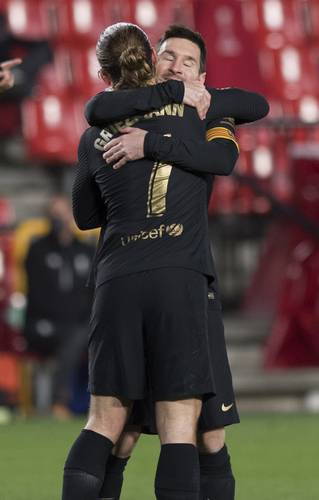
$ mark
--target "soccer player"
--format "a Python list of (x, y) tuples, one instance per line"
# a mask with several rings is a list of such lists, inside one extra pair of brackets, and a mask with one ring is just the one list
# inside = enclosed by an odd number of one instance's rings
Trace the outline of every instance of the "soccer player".
[(20, 64), (21, 64), (22, 60), (20, 58), (16, 58), (0, 63), (0, 93), (1, 93), (13, 87), (14, 83), (14, 75), (12, 71), (13, 68)]
[[(201, 399), (215, 393), (209, 348), (207, 338), (207, 282), (213, 275), (209, 246), (206, 201), (206, 177), (200, 172), (230, 174), (238, 157), (238, 148), (230, 123), (225, 123), (211, 143), (206, 142), (204, 125), (193, 108), (174, 103), (159, 111), (128, 119), (131, 125), (138, 123), (143, 130), (152, 131), (145, 136), (161, 145), (161, 139), (170, 146), (177, 169), (166, 163), (144, 159), (119, 170), (106, 168), (101, 153), (105, 144), (121, 129), (122, 123), (107, 124), (103, 129), (94, 127), (83, 133), (79, 148), (79, 164), (73, 192), (74, 215), (79, 227), (83, 229), (107, 225), (107, 233), (103, 230), (96, 260), (96, 288), (89, 339), (89, 385), (91, 400), (88, 423), (70, 450), (65, 466), (63, 490), (63, 500), (96, 500), (102, 484), (107, 460), (125, 424), (133, 400), (143, 400), (149, 390), (155, 403), (157, 427), (162, 444), (156, 476), (156, 495), (159, 500), (197, 500), (199, 493), (199, 467), (196, 446), (196, 427), (201, 408)], [(155, 83), (152, 60), (152, 51), (145, 33), (133, 24), (120, 23), (104, 30), (97, 45), (97, 53), (103, 76), (111, 80), (115, 88), (136, 87)], [(211, 154), (217, 159), (216, 166), (212, 169)], [(194, 146), (200, 152), (194, 161)], [(162, 133), (172, 135), (163, 138)]]
[[(92, 98), (87, 107), (86, 114), (89, 124), (100, 124), (131, 115), (153, 110), (173, 102), (179, 102), (178, 85), (185, 91), (183, 102), (197, 107), (202, 118), (206, 96), (200, 83), (205, 81), (205, 45), (200, 35), (187, 28), (179, 26), (171, 26), (165, 33), (158, 46), (157, 81), (164, 83), (142, 89), (131, 90), (122, 90), (118, 92), (103, 92)], [(212, 498), (216, 500), (233, 500), (235, 490), (235, 483), (225, 442), (225, 426), (239, 422), (225, 342), (217, 282), (209, 292), (208, 326), (211, 345), (217, 395), (204, 402), (199, 423), (199, 443), (201, 471), (201, 499)], [(260, 95), (238, 89), (210, 89), (212, 104), (208, 112), (207, 117), (233, 116), (238, 124), (256, 120), (265, 116), (269, 108), (265, 99)], [(118, 499), (120, 495), (124, 468), (140, 433), (139, 428), (124, 432), (107, 465), (105, 481), (101, 493), (101, 497)], [(105, 158), (116, 162), (115, 166), (119, 168), (128, 160), (134, 160), (148, 155), (150, 150), (149, 141), (144, 145), (144, 133), (138, 129), (126, 128), (125, 135), (106, 144)], [(168, 150), (162, 147), (156, 158), (163, 161)], [(209, 131), (209, 122), (207, 122), (207, 139), (213, 138), (213, 133)], [(210, 178), (207, 201), (208, 203), (213, 181)], [(171, 86), (170, 79), (182, 81), (177, 85)], [(212, 156), (211, 163), (216, 160)]]

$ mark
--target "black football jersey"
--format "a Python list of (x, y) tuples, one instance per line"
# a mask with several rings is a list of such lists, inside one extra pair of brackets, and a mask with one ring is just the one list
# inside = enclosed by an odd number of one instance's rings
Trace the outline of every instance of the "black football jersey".
[[(128, 118), (120, 122), (109, 124), (103, 128), (91, 127), (83, 134), (79, 148), (79, 163), (73, 191), (73, 207), (75, 219), (81, 229), (100, 226), (108, 229), (102, 231), (96, 261), (96, 285), (118, 276), (149, 269), (164, 267), (182, 267), (192, 269), (212, 277), (214, 273), (209, 245), (207, 211), (207, 175), (216, 173), (214, 169), (226, 170), (230, 173), (235, 164), (238, 154), (237, 146), (231, 127), (224, 123), (218, 123), (211, 127), (210, 143), (205, 140), (207, 123), (200, 120), (195, 109), (175, 102), (154, 111)], [(102, 158), (104, 145), (119, 133), (120, 129), (126, 126), (137, 126), (148, 131), (145, 142), (145, 148), (153, 159), (143, 159), (128, 163), (117, 171)]]

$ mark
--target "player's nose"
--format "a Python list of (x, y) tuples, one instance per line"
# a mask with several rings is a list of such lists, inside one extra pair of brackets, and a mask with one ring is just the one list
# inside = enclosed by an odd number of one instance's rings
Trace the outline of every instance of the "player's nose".
[(182, 65), (180, 61), (176, 60), (172, 63), (171, 68), (172, 72), (174, 72), (174, 74), (182, 74)]

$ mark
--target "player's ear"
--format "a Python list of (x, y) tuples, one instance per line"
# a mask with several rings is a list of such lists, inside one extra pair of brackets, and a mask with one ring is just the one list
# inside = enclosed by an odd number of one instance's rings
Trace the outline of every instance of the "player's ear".
[(200, 83), (204, 84), (206, 79), (206, 72), (201, 73), (199, 75), (199, 79)]
[(108, 75), (102, 72), (102, 70), (99, 70), (98, 73), (99, 78), (103, 80), (106, 84), (107, 87), (112, 86), (112, 82)]
[(152, 47), (152, 61), (154, 66), (156, 66), (158, 59), (157, 53), (154, 47)]

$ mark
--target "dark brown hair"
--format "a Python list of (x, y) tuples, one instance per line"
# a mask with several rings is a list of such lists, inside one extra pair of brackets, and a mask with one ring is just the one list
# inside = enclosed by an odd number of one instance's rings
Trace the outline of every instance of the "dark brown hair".
[(189, 28), (183, 25), (175, 24), (168, 27), (158, 42), (157, 47), (158, 52), (162, 45), (167, 39), (172, 38), (181, 38), (186, 39), (190, 41), (198, 46), (200, 50), (200, 65), (199, 69), (200, 73), (205, 72), (206, 64), (206, 46), (204, 41), (200, 33), (196, 32)]
[(97, 43), (96, 50), (97, 58), (101, 67), (100, 72), (111, 80), (114, 88), (127, 88), (147, 86), (154, 77), (154, 68), (152, 60), (152, 49), (147, 36), (144, 31), (134, 24), (128, 23), (117, 23), (106, 28), (101, 34)]

